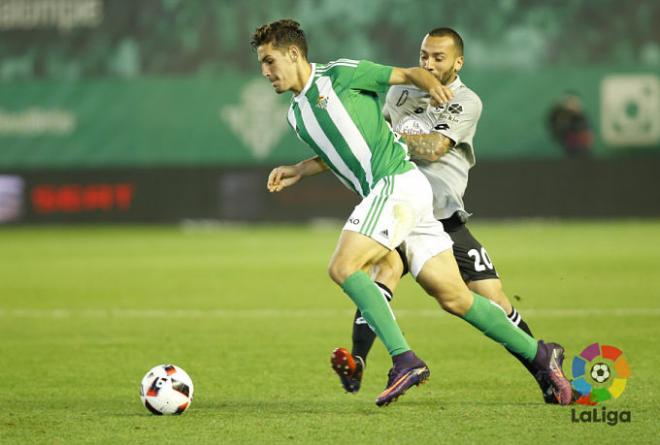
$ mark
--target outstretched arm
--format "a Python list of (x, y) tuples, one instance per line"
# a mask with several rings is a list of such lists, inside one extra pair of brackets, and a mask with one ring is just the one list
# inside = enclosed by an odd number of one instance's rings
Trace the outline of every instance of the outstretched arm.
[(453, 98), (453, 94), (449, 88), (445, 86), (434, 76), (428, 71), (422, 68), (417, 67), (411, 68), (400, 68), (394, 67), (391, 73), (389, 81), (389, 85), (413, 84), (419, 88), (429, 92), (433, 100), (439, 104), (446, 103)]
[(329, 169), (326, 165), (318, 156), (300, 162), (294, 165), (280, 166), (272, 170), (269, 175), (267, 185), (267, 189), (271, 192), (279, 192), (285, 188), (293, 185), (300, 181), (303, 177), (315, 175)]

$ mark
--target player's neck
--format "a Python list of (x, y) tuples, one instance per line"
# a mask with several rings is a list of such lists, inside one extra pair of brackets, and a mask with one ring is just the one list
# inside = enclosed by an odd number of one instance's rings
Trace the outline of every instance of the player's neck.
[(458, 75), (455, 73), (446, 81), (445, 85), (449, 85), (451, 84), (457, 79)]
[(291, 89), (291, 90), (296, 96), (300, 94), (305, 87), (309, 79), (312, 74), (312, 67), (310, 63), (305, 61), (298, 65), (297, 70), (297, 80), (295, 84)]

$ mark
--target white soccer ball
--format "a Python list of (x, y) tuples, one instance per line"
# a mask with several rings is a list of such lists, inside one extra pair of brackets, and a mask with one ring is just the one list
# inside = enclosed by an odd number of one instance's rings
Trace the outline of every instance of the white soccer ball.
[(610, 376), (610, 370), (607, 364), (603, 363), (598, 363), (593, 366), (591, 373), (592, 378), (597, 382), (600, 383), (607, 381)]
[(192, 401), (194, 389), (192, 381), (188, 374), (181, 368), (175, 365), (169, 364), (162, 364), (155, 367), (148, 371), (142, 380), (140, 387), (140, 397), (145, 407), (152, 413), (156, 415), (182, 414), (190, 405)]

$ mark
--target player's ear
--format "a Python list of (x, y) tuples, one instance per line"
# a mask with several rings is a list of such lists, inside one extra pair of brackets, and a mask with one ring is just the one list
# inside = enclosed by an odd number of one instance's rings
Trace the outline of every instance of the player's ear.
[(288, 48), (288, 52), (290, 60), (295, 63), (295, 61), (296, 63), (301, 56), (301, 55), (300, 51), (298, 47), (294, 45), (290, 45)]
[(462, 56), (460, 56), (455, 60), (454, 65), (454, 70), (458, 73), (462, 68), (464, 61), (464, 57)]

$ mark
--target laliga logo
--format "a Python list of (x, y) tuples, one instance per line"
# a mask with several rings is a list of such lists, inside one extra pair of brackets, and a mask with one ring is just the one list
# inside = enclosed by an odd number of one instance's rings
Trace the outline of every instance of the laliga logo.
[(577, 400), (578, 404), (588, 405), (592, 406), (610, 399), (619, 397), (624, 391), (627, 379), (630, 375), (630, 370), (627, 362), (623, 356), (623, 351), (613, 346), (594, 343), (585, 348), (579, 355), (574, 357), (572, 364), (573, 381), (571, 386), (582, 396)]
[[(581, 405), (594, 406), (602, 402), (619, 398), (625, 389), (628, 378), (631, 374), (629, 366), (623, 355), (623, 351), (611, 345), (601, 345), (594, 343), (585, 348), (579, 355), (574, 357), (572, 365), (573, 380), (572, 384), (573, 388), (579, 395), (576, 403)], [(572, 410), (572, 422), (606, 422), (610, 425), (616, 425), (617, 421), (630, 422), (631, 418), (631, 411), (608, 411), (603, 405), (601, 414), (595, 407), (592, 411), (583, 411), (577, 417), (575, 409)]]

